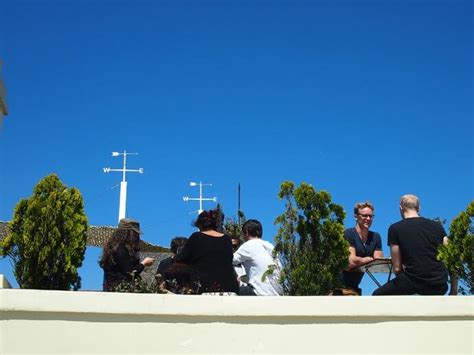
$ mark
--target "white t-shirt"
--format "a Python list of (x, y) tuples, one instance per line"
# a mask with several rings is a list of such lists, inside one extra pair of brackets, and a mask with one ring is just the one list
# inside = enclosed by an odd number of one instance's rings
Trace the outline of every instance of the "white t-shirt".
[(259, 238), (249, 240), (240, 246), (233, 256), (233, 265), (243, 264), (247, 276), (249, 280), (248, 282), (254, 289), (256, 294), (260, 296), (273, 296), (282, 295), (283, 291), (281, 286), (278, 282), (279, 276), (279, 271), (277, 267), (273, 274), (265, 277), (265, 281), (262, 281), (262, 276), (268, 269), (270, 265), (276, 265), (272, 255), (273, 249), (273, 245), (270, 243)]

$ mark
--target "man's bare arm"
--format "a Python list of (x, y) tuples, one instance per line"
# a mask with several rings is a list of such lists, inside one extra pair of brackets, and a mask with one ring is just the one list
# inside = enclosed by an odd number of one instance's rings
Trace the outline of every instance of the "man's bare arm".
[(382, 250), (375, 250), (373, 255), (374, 259), (381, 258), (383, 258), (383, 254)]
[(400, 250), (398, 245), (392, 245), (394, 244), (390, 245), (391, 257), (392, 264), (393, 268), (393, 272), (397, 275), (403, 271), (402, 265), (401, 262), (401, 257)]
[(360, 257), (356, 256), (356, 249), (353, 247), (349, 247), (350, 254), (349, 259), (349, 265), (348, 269), (352, 269), (356, 268), (373, 260), (373, 258), (371, 257)]

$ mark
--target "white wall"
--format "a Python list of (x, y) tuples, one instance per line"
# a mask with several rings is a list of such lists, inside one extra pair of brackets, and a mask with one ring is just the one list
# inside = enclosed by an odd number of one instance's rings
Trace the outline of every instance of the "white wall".
[(390, 353), (451, 353), (473, 354), (474, 307), (473, 297), (248, 297), (226, 296), (196, 296), (49, 291), (9, 289), (0, 289), (0, 353), (162, 353)]

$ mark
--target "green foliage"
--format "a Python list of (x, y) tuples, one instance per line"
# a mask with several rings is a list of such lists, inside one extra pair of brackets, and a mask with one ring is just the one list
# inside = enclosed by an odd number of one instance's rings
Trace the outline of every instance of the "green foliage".
[(242, 231), (242, 225), (245, 223), (246, 219), (244, 214), (242, 211), (238, 211), (238, 213), (239, 219), (229, 218), (226, 219), (224, 225), (224, 230), (225, 234), (226, 234), (232, 238), (238, 238), (241, 245), (244, 241)]
[(474, 226), (473, 222), (474, 214), (474, 200), (468, 205), (467, 209), (456, 216), (451, 223), (450, 228), (449, 242), (447, 246), (441, 245), (439, 249), (438, 259), (443, 261), (451, 275), (456, 275), (460, 281), (459, 292), (463, 294), (469, 293), (473, 295), (474, 291), (472, 275), (473, 265), (474, 239)]
[(9, 224), (9, 234), (0, 245), (0, 255), (9, 257), (14, 267), (14, 274), (20, 287), (24, 288), (65, 290), (72, 289), (76, 290), (80, 288), (80, 279), (77, 270), (82, 264), (86, 246), (88, 224), (83, 205), (83, 201), (80, 191), (75, 188), (67, 188), (54, 173), (39, 181), (34, 189), (33, 194), (30, 198), (20, 200), (15, 209), (13, 219)]
[(158, 293), (160, 294), (167, 293), (167, 291), (158, 280), (153, 281), (150, 283), (148, 283), (144, 280), (138, 277), (130, 281), (124, 281), (117, 285), (116, 287), (112, 288), (111, 292), (132, 293)]
[(311, 185), (303, 183), (295, 189), (294, 183), (290, 181), (282, 182), (278, 197), (285, 201), (285, 212), (276, 218), (275, 224), (279, 225), (278, 233), (275, 239), (275, 252), (279, 257), (282, 265), (281, 280), (286, 293), (292, 295), (327, 295), (335, 288), (340, 286), (339, 274), (348, 265), (349, 245), (343, 236), (344, 230), (343, 221), (345, 217), (345, 213), (342, 207), (331, 202), (331, 195), (325, 191), (316, 191)]

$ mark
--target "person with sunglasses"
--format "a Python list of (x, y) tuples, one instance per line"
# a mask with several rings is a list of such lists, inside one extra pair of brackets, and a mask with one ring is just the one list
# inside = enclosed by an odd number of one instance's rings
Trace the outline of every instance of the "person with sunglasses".
[(383, 258), (381, 238), (379, 233), (369, 230), (373, 222), (375, 216), (374, 212), (375, 210), (373, 204), (369, 202), (359, 202), (354, 207), (354, 216), (356, 223), (355, 227), (349, 228), (345, 230), (344, 235), (345, 239), (349, 242), (349, 265), (347, 269), (342, 272), (342, 280), (345, 287), (356, 290), (358, 294), (362, 294), (359, 286), (364, 274), (359, 268), (360, 266), (368, 263), (376, 258)]

